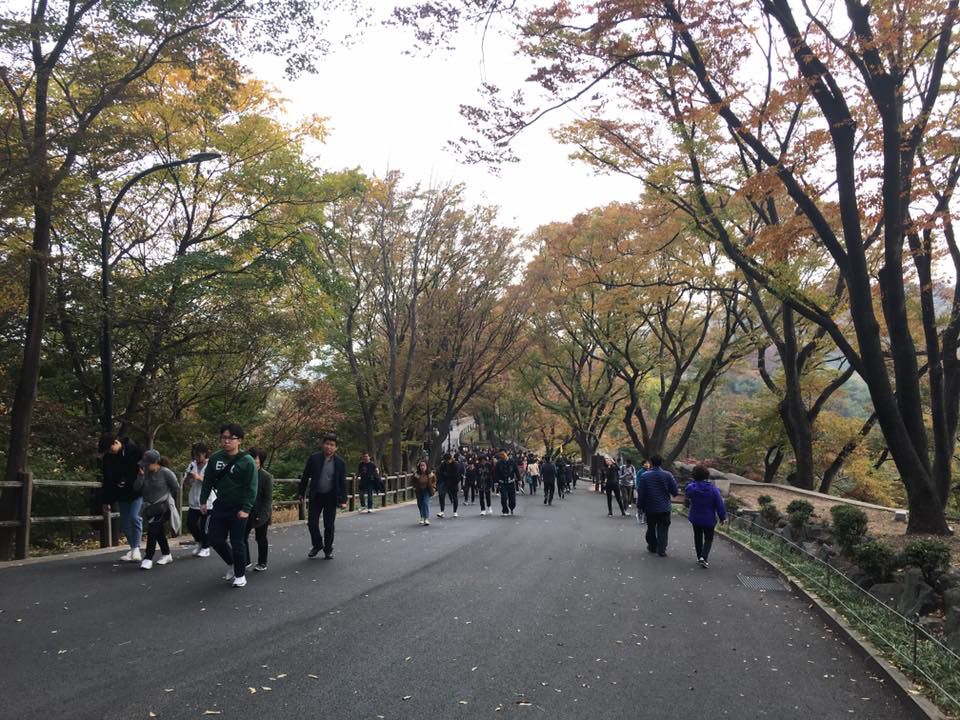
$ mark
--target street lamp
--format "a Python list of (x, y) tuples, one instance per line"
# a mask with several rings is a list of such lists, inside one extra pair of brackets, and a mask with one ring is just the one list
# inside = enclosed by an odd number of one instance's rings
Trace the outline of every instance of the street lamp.
[(138, 173), (125, 182), (111, 204), (102, 224), (100, 251), (101, 267), (101, 322), (100, 343), (103, 392), (103, 407), (102, 426), (105, 433), (113, 430), (113, 378), (112, 355), (112, 315), (110, 305), (110, 226), (121, 201), (127, 192), (139, 181), (154, 173), (189, 164), (200, 163), (221, 158), (221, 154), (214, 152), (200, 152), (185, 158), (157, 164)]

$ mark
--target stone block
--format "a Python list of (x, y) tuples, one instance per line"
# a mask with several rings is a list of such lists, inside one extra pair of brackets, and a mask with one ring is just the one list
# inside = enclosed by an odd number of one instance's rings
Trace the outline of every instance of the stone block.
[(923, 579), (922, 571), (918, 568), (908, 568), (904, 574), (903, 591), (896, 605), (896, 610), (909, 619), (913, 619), (916, 614), (924, 615), (936, 606), (936, 593)]

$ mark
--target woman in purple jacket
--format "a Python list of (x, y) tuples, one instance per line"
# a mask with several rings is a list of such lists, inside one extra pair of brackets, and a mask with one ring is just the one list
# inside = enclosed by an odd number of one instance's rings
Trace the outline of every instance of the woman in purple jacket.
[(685, 494), (689, 504), (688, 518), (693, 526), (696, 553), (700, 566), (705, 569), (709, 567), (708, 558), (713, 541), (714, 531), (718, 517), (721, 524), (725, 522), (726, 516), (724, 503), (718, 488), (710, 482), (708, 469), (700, 464), (692, 469), (693, 480), (686, 486)]

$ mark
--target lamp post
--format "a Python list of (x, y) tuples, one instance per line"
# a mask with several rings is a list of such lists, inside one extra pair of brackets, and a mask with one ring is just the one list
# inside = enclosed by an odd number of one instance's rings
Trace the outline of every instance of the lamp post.
[(101, 319), (100, 342), (103, 400), (102, 428), (105, 433), (113, 430), (113, 377), (112, 354), (112, 320), (110, 286), (110, 226), (121, 201), (127, 192), (139, 181), (154, 173), (193, 163), (197, 164), (220, 158), (220, 153), (212, 152), (201, 152), (185, 158), (154, 165), (136, 174), (126, 181), (111, 204), (102, 224), (100, 249), (101, 269)]

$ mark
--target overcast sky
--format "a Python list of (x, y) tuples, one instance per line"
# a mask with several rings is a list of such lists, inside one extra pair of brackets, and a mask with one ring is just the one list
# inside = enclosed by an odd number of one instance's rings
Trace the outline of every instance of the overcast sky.
[[(332, 132), (321, 156), (322, 165), (331, 170), (358, 166), (368, 173), (382, 176), (389, 170), (401, 170), (411, 182), (442, 184), (449, 181), (466, 183), (472, 201), (500, 206), (502, 222), (528, 233), (543, 223), (569, 219), (579, 211), (611, 202), (635, 199), (640, 191), (637, 181), (621, 177), (598, 176), (585, 165), (568, 159), (571, 149), (553, 141), (546, 125), (529, 129), (516, 140), (515, 151), (522, 161), (502, 168), (498, 177), (484, 167), (463, 165), (446, 147), (447, 141), (472, 133), (459, 114), (460, 103), (476, 103), (476, 88), (483, 79), (506, 88), (520, 82), (526, 73), (526, 61), (513, 56), (508, 41), (488, 38), (484, 44), (477, 34), (462, 34), (455, 53), (437, 53), (430, 57), (404, 55), (411, 38), (404, 30), (372, 27), (353, 48), (338, 48), (322, 63), (319, 74), (288, 83), (283, 77), (281, 63), (259, 58), (252, 69), (257, 76), (273, 83), (288, 100), (291, 116), (314, 113), (328, 117)], [(555, 125), (573, 119), (571, 111), (556, 114)]]

